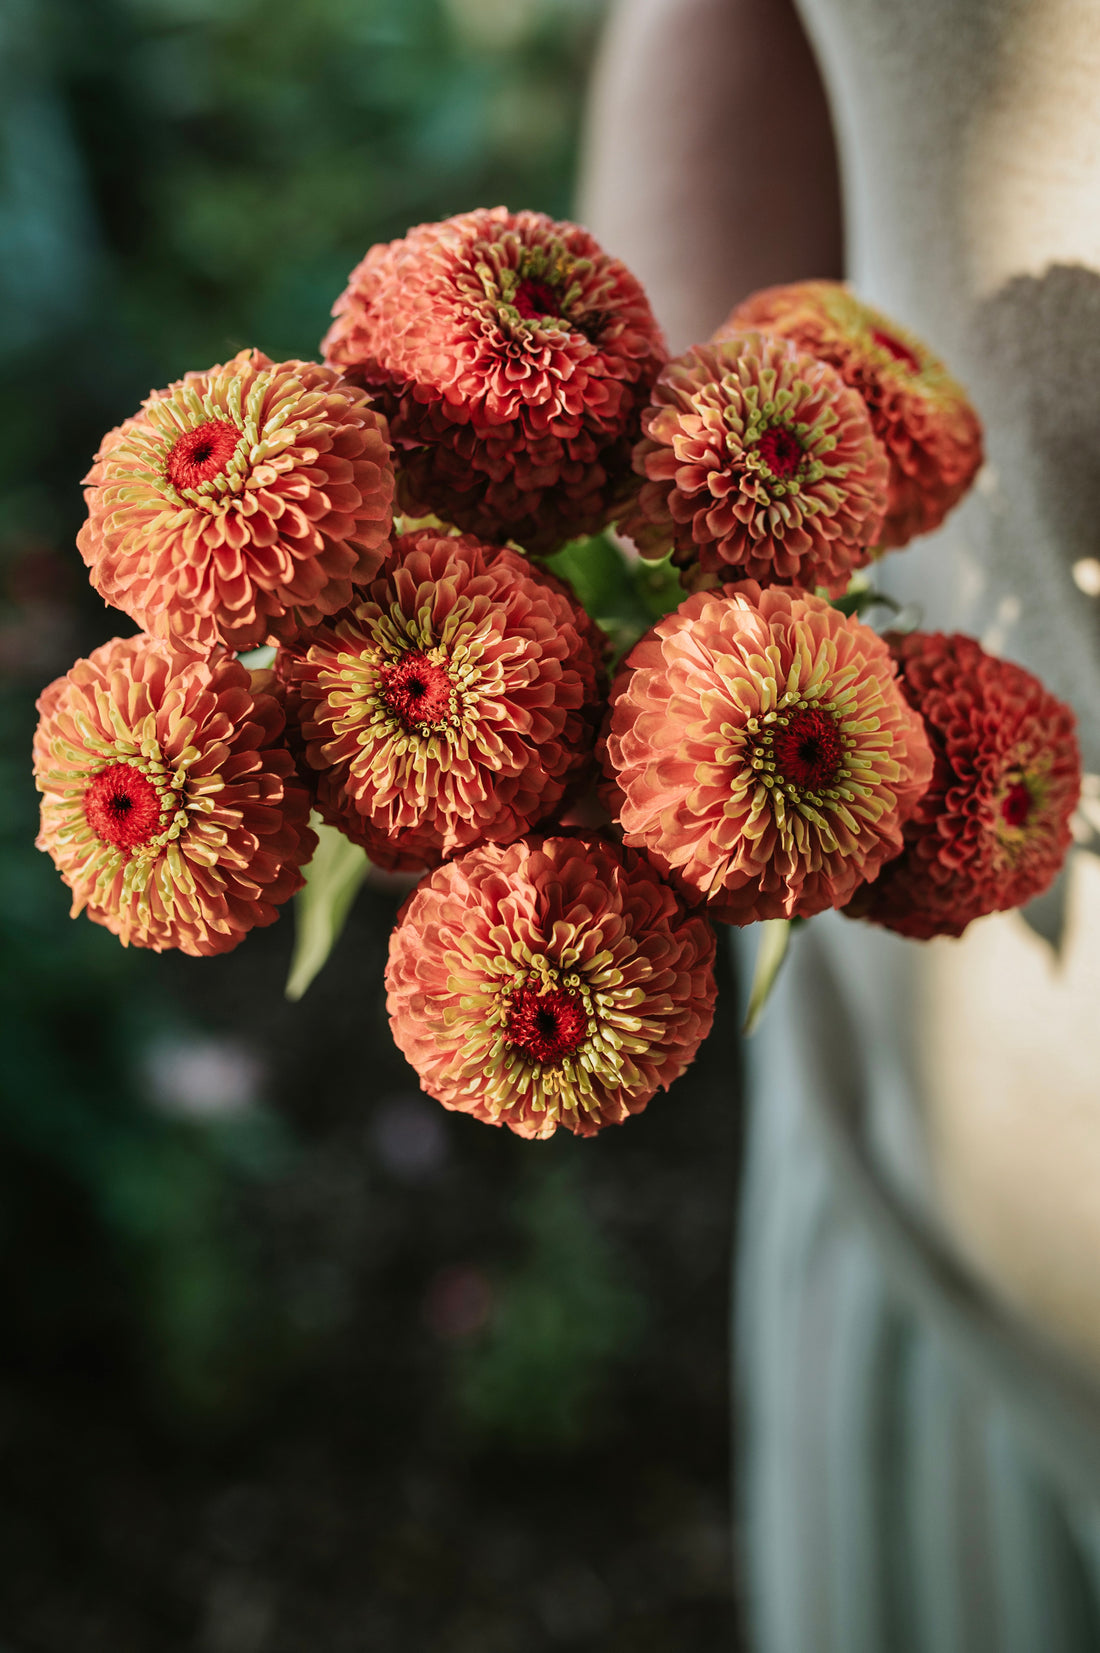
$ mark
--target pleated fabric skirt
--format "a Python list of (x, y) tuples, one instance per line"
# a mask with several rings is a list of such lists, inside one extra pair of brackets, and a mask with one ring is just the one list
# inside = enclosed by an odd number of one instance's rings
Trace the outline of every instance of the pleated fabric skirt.
[[(1093, 1389), (981, 1294), (908, 1209), (907, 1197), (876, 1171), (874, 1137), (891, 1135), (881, 1097), (908, 1084), (903, 1058), (881, 1046), (870, 1062), (859, 1056), (860, 1018), (844, 991), (844, 937), (831, 920), (802, 934), (761, 1031), (749, 1045), (747, 1147), (736, 1273), (735, 1388), (740, 1565), (754, 1653), (1100, 1653), (1100, 1414)], [(893, 1132), (895, 1171), (907, 1176)], [(889, 972), (871, 971), (888, 992)]]

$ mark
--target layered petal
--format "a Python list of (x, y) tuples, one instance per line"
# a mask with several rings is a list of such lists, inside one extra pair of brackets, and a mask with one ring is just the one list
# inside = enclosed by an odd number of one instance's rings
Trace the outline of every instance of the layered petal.
[(279, 906), (298, 890), (317, 839), (308, 826), (309, 801), (283, 740), (284, 715), (263, 674), (250, 675), (241, 663), (221, 655), (207, 662), (180, 657), (146, 635), (109, 641), (50, 685), (40, 698), (34, 757), (36, 784), (43, 795), (38, 846), (50, 854), (73, 894), (73, 917), (83, 910), (127, 944), (206, 955), (229, 951), (253, 927), (273, 923)]
[(245, 349), (227, 364), (193, 374), (148, 398), (139, 414), (108, 434), (85, 481), (88, 516), (77, 542), (95, 588), (111, 603), (181, 652), (204, 656), (220, 645), (249, 649), (273, 635), (286, 637), (347, 605), (354, 583), (370, 578), (384, 558), (391, 530), (394, 480), (385, 422), (362, 391), (325, 366), (306, 362), (273, 363), (259, 351)]
[(642, 1110), (658, 1088), (665, 1088), (688, 1066), (712, 1022), (715, 997), (713, 931), (704, 918), (690, 913), (644, 858), (598, 838), (552, 837), (477, 848), (437, 870), (409, 897), (391, 940), (387, 973), (388, 1007), (395, 1040), (420, 1076), (422, 1088), (448, 1107), (532, 1138), (548, 1138), (559, 1126), (586, 1136)]
[(678, 566), (720, 579), (752, 578), (763, 584), (820, 585), (836, 596), (846, 588), (852, 571), (869, 561), (886, 503), (887, 462), (861, 399), (828, 366), (782, 341), (747, 332), (719, 345), (695, 346), (662, 371), (643, 419), (644, 437), (634, 451), (634, 467), (645, 480), (634, 504), (618, 522), (646, 556), (660, 557), (671, 551)]
[(600, 710), (602, 637), (559, 579), (538, 570), (516, 551), (423, 529), (398, 539), (383, 569), (342, 615), (280, 652), (277, 670), (288, 686), (288, 704), (297, 708), (307, 761), (317, 775), (318, 806), (325, 817), (372, 853), (382, 837), (410, 864), (429, 865), (481, 840), (511, 841), (548, 816), (588, 773)]
[(931, 775), (932, 757), (921, 723), (899, 691), (889, 647), (869, 628), (804, 592), (743, 582), (692, 596), (636, 645), (615, 684), (605, 754), (610, 789), (627, 844), (639, 847), (717, 918), (741, 925), (760, 919), (803, 917), (846, 902), (856, 887), (900, 851), (904, 823), (912, 816)]
[(922, 341), (888, 317), (856, 298), (843, 283), (811, 281), (764, 289), (740, 304), (714, 336), (718, 342), (751, 328), (788, 338), (802, 350), (832, 365), (865, 402), (877, 437), (889, 458), (889, 497), (881, 537), (882, 548), (896, 548), (937, 527), (969, 488), (983, 460), (981, 423), (964, 390)]
[(1081, 770), (1073, 712), (1022, 667), (987, 654), (973, 638), (916, 632), (891, 639), (905, 696), (923, 720), (936, 759), (933, 780), (905, 833), (904, 852), (886, 867), (875, 884), (858, 891), (847, 911), (911, 937), (959, 936), (974, 918), (1023, 905), (1047, 888), (1060, 870), (1071, 841), (1070, 819), (1080, 794)]
[(371, 391), (389, 418), (400, 470), (402, 506), (414, 516), (434, 514), (490, 541), (516, 540), (530, 551), (549, 551), (566, 539), (600, 529), (634, 490), (629, 456), (650, 385), (667, 353), (640, 284), (581, 227), (537, 213), (482, 209), (412, 229), (404, 239), (373, 247), (351, 276), (323, 345), (326, 360)]

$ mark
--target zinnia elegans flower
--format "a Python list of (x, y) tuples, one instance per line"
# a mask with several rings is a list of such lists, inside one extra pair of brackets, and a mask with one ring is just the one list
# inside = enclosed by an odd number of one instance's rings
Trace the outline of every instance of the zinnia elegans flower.
[(387, 973), (388, 1007), (395, 1040), (420, 1076), (422, 1088), (447, 1106), (531, 1138), (548, 1138), (559, 1125), (584, 1136), (641, 1111), (659, 1087), (666, 1087), (688, 1066), (711, 1025), (715, 996), (713, 931), (704, 918), (690, 915), (645, 859), (600, 839), (553, 837), (477, 848), (434, 872), (407, 901), (391, 940)]
[(257, 684), (242, 664), (225, 656), (207, 661), (185, 659), (144, 635), (107, 642), (50, 685), (39, 699), (40, 720), (34, 742), (36, 784), (43, 795), (38, 846), (50, 854), (73, 894), (72, 916), (83, 910), (128, 943), (160, 950), (174, 946), (192, 955), (218, 954), (234, 948), (249, 929), (275, 921), (278, 907), (303, 885), (301, 869), (317, 843), (308, 826), (309, 803), (282, 739), (284, 717), (276, 699)]
[(714, 336), (716, 341), (749, 328), (784, 336), (806, 351), (833, 365), (847, 384), (859, 392), (868, 408), (876, 435), (885, 447), (890, 461), (889, 500), (880, 543), (886, 549), (905, 545), (913, 537), (936, 528), (969, 487), (983, 460), (981, 424), (963, 389), (921, 341), (880, 312), (858, 300), (843, 283), (812, 281), (764, 289), (740, 304)]
[(747, 333), (723, 344), (696, 346), (666, 366), (653, 389), (651, 406), (643, 416), (644, 437), (634, 451), (634, 468), (646, 479), (632, 508), (618, 520), (645, 555), (660, 557), (671, 549), (678, 566), (698, 565), (704, 574), (825, 588), (834, 596), (845, 590), (852, 570), (865, 564), (880, 530), (886, 498), (887, 464), (862, 401), (831, 368), (782, 341)]
[(329, 821), (372, 852), (381, 833), (403, 857), (426, 864), (483, 839), (510, 841), (546, 817), (588, 768), (599, 716), (601, 664), (596, 629), (559, 580), (538, 570), (517, 552), (421, 529), (398, 539), (383, 569), (341, 616), (303, 636), (280, 657), (279, 670), (297, 701), (309, 764), (318, 771), (318, 806)]
[(692, 596), (637, 644), (615, 686), (606, 754), (627, 843), (642, 849), (706, 903), (713, 916), (741, 925), (759, 919), (805, 916), (845, 903), (857, 885), (900, 851), (903, 823), (912, 815), (931, 775), (932, 759), (919, 717), (900, 694), (889, 648), (869, 627), (842, 615), (817, 596), (747, 582)]
[(600, 529), (634, 488), (629, 459), (650, 385), (667, 353), (640, 283), (582, 228), (535, 213), (483, 209), (412, 229), (404, 239), (373, 247), (351, 276), (323, 346), (327, 360), (375, 394), (390, 420), (405, 509), (415, 515), (435, 514), (489, 540), (515, 540), (531, 551), (549, 551), (566, 539)]
[(85, 483), (89, 516), (77, 539), (95, 589), (150, 632), (189, 654), (207, 654), (220, 643), (236, 650), (252, 648), (271, 634), (287, 637), (347, 604), (354, 581), (369, 579), (383, 560), (391, 529), (394, 482), (385, 425), (361, 390), (320, 364), (294, 361), (275, 364), (259, 351), (245, 350), (226, 365), (195, 373), (148, 398), (140, 413), (107, 435)]
[(1059, 871), (1071, 841), (1069, 821), (1080, 791), (1080, 765), (1073, 712), (1021, 666), (987, 655), (975, 640), (961, 635), (914, 633), (889, 639), (900, 665), (901, 690), (924, 720), (935, 758), (934, 778), (906, 832), (904, 854), (887, 866), (875, 883), (859, 891), (847, 910), (911, 937), (958, 936), (977, 916), (1022, 905), (1046, 889)]

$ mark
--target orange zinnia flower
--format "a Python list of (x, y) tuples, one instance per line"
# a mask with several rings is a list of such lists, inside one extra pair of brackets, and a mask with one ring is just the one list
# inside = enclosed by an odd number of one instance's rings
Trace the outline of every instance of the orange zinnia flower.
[(395, 1040), (420, 1076), (423, 1089), (447, 1106), (528, 1137), (547, 1138), (559, 1127), (588, 1136), (643, 1109), (658, 1087), (666, 1087), (688, 1066), (711, 1024), (715, 998), (713, 931), (704, 918), (690, 914), (644, 858), (600, 839), (559, 837), (480, 847), (433, 872), (407, 901), (391, 940), (387, 980), (389, 1013)]
[(85, 482), (89, 516), (77, 539), (95, 589), (148, 631), (190, 654), (207, 654), (220, 643), (239, 651), (262, 643), (270, 635), (287, 637), (347, 604), (354, 582), (370, 578), (383, 559), (391, 530), (394, 482), (385, 425), (362, 392), (328, 368), (308, 362), (273, 363), (259, 351), (245, 350), (226, 365), (195, 373), (148, 398), (139, 414), (108, 434)]
[(50, 854), (73, 894), (73, 917), (83, 910), (127, 944), (206, 955), (229, 951), (253, 927), (273, 923), (279, 907), (304, 883), (300, 870), (317, 843), (308, 826), (309, 802), (283, 742), (283, 711), (264, 685), (269, 674), (250, 675), (242, 664), (224, 656), (208, 661), (184, 660), (147, 636), (110, 640), (45, 689), (38, 703), (40, 718), (34, 745), (36, 783), (43, 796), (38, 847)]
[(860, 394), (868, 408), (875, 434), (885, 447), (890, 463), (889, 499), (880, 541), (884, 548), (895, 548), (937, 527), (970, 486), (983, 461), (982, 426), (965, 392), (923, 342), (885, 315), (860, 301), (844, 284), (820, 280), (775, 287), (758, 292), (739, 305), (714, 336), (716, 342), (751, 328), (782, 336), (836, 368), (843, 380)]
[(298, 707), (308, 762), (318, 773), (318, 806), (328, 820), (371, 851), (381, 834), (402, 856), (426, 865), (480, 840), (510, 841), (547, 817), (588, 771), (600, 710), (602, 637), (560, 581), (536, 568), (517, 552), (426, 529), (399, 538), (382, 570), (340, 617), (305, 634), (281, 654), (278, 669)]
[(660, 557), (671, 549), (676, 564), (723, 578), (824, 587), (834, 596), (845, 590), (852, 571), (868, 562), (880, 530), (886, 499), (887, 463), (862, 401), (831, 368), (782, 341), (744, 333), (723, 344), (696, 346), (669, 364), (660, 375), (643, 418), (644, 437), (635, 450), (634, 466), (646, 478), (634, 506), (618, 519), (645, 555)]
[(845, 903), (856, 887), (900, 851), (903, 824), (913, 813), (931, 775), (932, 758), (922, 725), (899, 691), (889, 648), (870, 628), (837, 612), (822, 599), (797, 591), (745, 582), (693, 595), (635, 646), (613, 691), (606, 759), (626, 842), (644, 850), (717, 917), (738, 924), (813, 914)]

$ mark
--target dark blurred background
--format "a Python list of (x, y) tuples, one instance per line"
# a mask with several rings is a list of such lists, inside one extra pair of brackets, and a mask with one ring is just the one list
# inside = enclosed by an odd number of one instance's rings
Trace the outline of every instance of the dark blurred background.
[(387, 1034), (381, 976), (397, 895), (368, 885), (328, 966), (299, 1006), (283, 1001), (293, 917), (213, 962), (125, 951), (102, 929), (67, 917), (67, 892), (33, 842), (37, 813), (28, 760), (36, 693), (79, 655), (131, 625), (94, 597), (72, 542), (83, 511), (79, 483), (104, 431), (135, 410), (147, 391), (254, 343), (276, 358), (315, 355), (331, 303), (367, 246), (423, 220), (498, 201), (568, 215), (587, 72), (601, 20), (596, 0), (5, 0), (0, 17), (0, 489), (0, 829), (0, 1293), (0, 1650), (7, 1653), (529, 1653), (547, 1649), (709, 1653), (737, 1645), (729, 1522), (728, 1269), (738, 1144), (734, 994), (724, 978), (716, 1031), (690, 1075), (639, 1119), (594, 1141), (531, 1144), (444, 1111), (422, 1095)]

